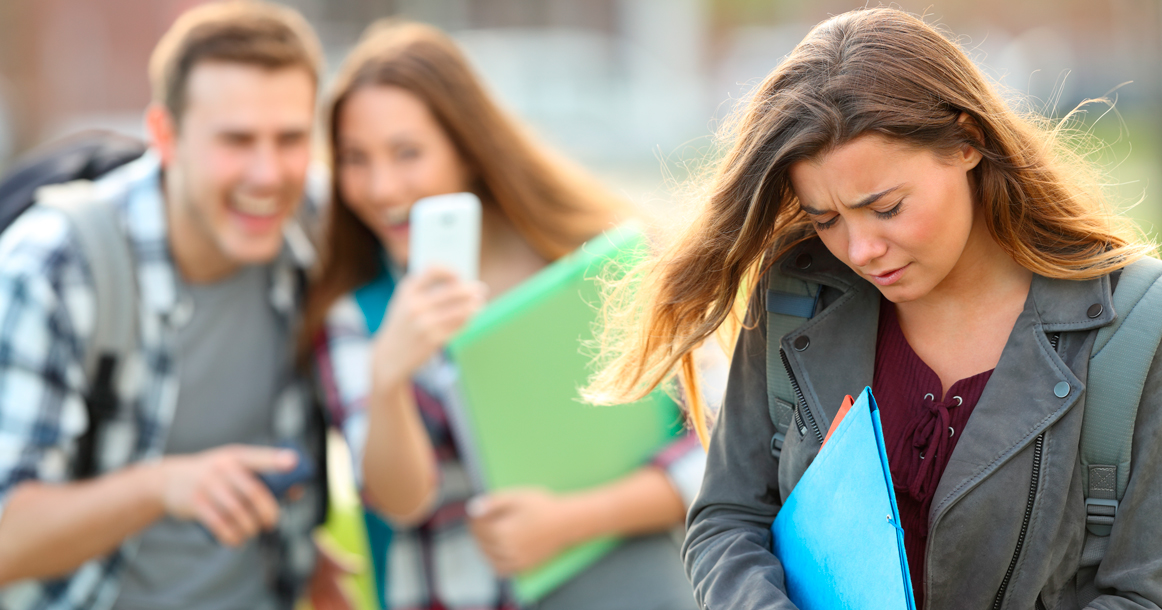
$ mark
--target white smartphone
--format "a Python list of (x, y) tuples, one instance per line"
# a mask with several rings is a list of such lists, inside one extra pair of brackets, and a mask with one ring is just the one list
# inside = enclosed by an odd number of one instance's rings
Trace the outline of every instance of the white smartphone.
[(414, 204), (409, 213), (409, 236), (408, 273), (420, 273), (433, 264), (438, 264), (448, 268), (457, 274), (461, 280), (474, 281), (478, 279), (479, 271), (481, 228), (481, 203), (475, 194), (464, 192), (422, 198)]

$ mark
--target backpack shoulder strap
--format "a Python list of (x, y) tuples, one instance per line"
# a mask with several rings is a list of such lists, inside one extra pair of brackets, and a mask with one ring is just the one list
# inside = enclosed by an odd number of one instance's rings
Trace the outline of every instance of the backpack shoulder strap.
[(37, 203), (63, 212), (69, 220), (82, 254), (87, 261), (93, 277), (95, 309), (94, 334), (84, 354), (84, 370), (89, 384), (86, 402), (90, 424), (78, 445), (77, 477), (83, 479), (96, 473), (96, 435), (101, 423), (115, 412), (117, 401), (115, 386), (117, 365), (136, 345), (137, 303), (133, 261), (126, 236), (118, 223), (117, 212), (112, 201), (99, 195), (98, 190), (92, 182), (83, 180), (43, 187), (37, 191)]
[(792, 422), (796, 400), (779, 351), (781, 338), (801, 325), (816, 313), (818, 306), (820, 285), (805, 281), (787, 277), (779, 273), (777, 266), (772, 266), (769, 272), (769, 279), (766, 296), (767, 336), (766, 375), (769, 413), (776, 430), (770, 446), (772, 456), (779, 457), (786, 434)]
[(1144, 258), (1124, 268), (1113, 296), (1113, 303), (1116, 319), (1097, 333), (1090, 360), (1080, 450), (1087, 511), (1087, 529), (1095, 536), (1108, 536), (1119, 502), (1123, 496), (1128, 482), (1134, 424), (1146, 377), (1162, 336), (1162, 325), (1159, 321), (1162, 308), (1162, 260)]

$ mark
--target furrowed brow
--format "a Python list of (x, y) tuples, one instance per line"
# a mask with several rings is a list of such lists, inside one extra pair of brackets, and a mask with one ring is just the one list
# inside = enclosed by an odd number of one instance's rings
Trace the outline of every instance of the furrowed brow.
[(880, 192), (872, 194), (852, 205), (848, 206), (851, 209), (858, 209), (869, 206), (877, 201), (882, 197), (900, 188), (900, 184)]
[[(882, 191), (869, 195), (858, 202), (847, 207), (853, 210), (869, 206), (877, 201), (884, 196), (900, 188), (901, 184)], [(802, 211), (809, 215), (817, 216), (826, 214), (831, 212), (828, 210), (822, 210), (816, 209), (804, 204), (800, 200), (799, 204)]]

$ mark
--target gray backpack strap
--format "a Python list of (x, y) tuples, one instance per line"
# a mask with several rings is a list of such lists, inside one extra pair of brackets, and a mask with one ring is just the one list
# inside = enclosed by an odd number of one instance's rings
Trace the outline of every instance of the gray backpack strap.
[(1128, 483), (1134, 425), (1146, 377), (1162, 336), (1160, 317), (1162, 308), (1162, 261), (1145, 257), (1123, 269), (1113, 296), (1113, 303), (1116, 319), (1097, 333), (1090, 361), (1080, 451), (1087, 512), (1087, 534), (1082, 563), (1095, 565), (1103, 556), (1119, 502), (1123, 497)]
[(796, 399), (779, 352), (781, 338), (801, 325), (817, 312), (820, 289), (819, 285), (781, 275), (773, 266), (769, 273), (769, 280), (766, 298), (767, 322), (767, 369), (766, 373), (769, 415), (777, 430), (771, 441), (771, 453), (776, 459), (780, 456), (786, 434), (792, 423)]
[(94, 334), (86, 350), (83, 363), (88, 385), (86, 400), (90, 423), (78, 446), (77, 478), (85, 478), (96, 473), (95, 437), (102, 421), (114, 413), (117, 402), (115, 383), (118, 364), (135, 348), (137, 336), (137, 294), (132, 256), (126, 236), (120, 226), (113, 202), (100, 196), (93, 182), (77, 181), (59, 185), (43, 187), (37, 191), (37, 204), (61, 210), (68, 218), (82, 254), (88, 263), (93, 278), (95, 307)]

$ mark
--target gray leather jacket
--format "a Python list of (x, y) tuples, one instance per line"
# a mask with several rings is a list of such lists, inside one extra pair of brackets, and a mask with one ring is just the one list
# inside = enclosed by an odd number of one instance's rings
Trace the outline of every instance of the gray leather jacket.
[[(926, 563), (926, 609), (1158, 608), (1162, 601), (1162, 434), (1162, 366), (1156, 357), (1148, 374), (1134, 432), (1131, 477), (1101, 565), (1081, 566), (1086, 514), (1078, 451), (1090, 352), (1096, 329), (1114, 320), (1109, 277), (1088, 281), (1053, 280), (1035, 275), (1024, 310), (1012, 330), (1000, 360), (956, 446), (932, 501)], [(821, 446), (810, 425), (803, 436), (794, 424), (788, 432), (780, 459), (772, 457), (769, 443), (775, 430), (767, 411), (765, 290), (757, 290), (748, 326), (742, 333), (734, 357), (725, 402), (713, 432), (703, 486), (690, 511), (683, 558), (698, 601), (708, 610), (794, 608), (785, 596), (782, 568), (770, 550), (769, 524)], [(880, 295), (874, 286), (856, 276), (814, 239), (781, 261), (781, 272), (824, 285), (822, 311), (781, 341), (806, 402), (805, 417), (826, 431), (843, 398), (872, 384)], [(800, 352), (792, 347), (799, 336), (807, 336), (810, 344)], [(1064, 380), (1070, 389), (1061, 399), (1053, 387)], [(1090, 318), (1092, 305), (1101, 304), (1102, 313)], [(1056, 351), (1051, 346), (1051, 336), (1060, 333)]]

